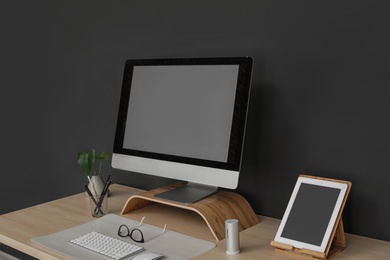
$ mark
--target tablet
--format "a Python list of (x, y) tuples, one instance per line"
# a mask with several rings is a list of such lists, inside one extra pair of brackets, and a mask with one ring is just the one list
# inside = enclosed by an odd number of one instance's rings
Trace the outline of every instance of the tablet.
[(330, 236), (338, 218), (341, 208), (344, 204), (344, 199), (349, 186), (347, 183), (327, 180), (317, 178), (305, 177), (300, 176), (297, 181), (285, 212), (275, 238), (274, 241), (290, 245), (296, 248), (303, 248), (313, 250), (319, 252), (325, 252)]

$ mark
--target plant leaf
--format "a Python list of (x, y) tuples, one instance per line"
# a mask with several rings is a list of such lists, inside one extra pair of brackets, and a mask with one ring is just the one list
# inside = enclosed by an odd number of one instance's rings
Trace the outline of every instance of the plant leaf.
[(101, 156), (96, 156), (97, 161), (98, 160), (102, 160), (103, 159), (108, 160), (109, 158), (109, 153), (107, 152), (103, 152), (99, 155)]
[(81, 152), (80, 151), (78, 158), (78, 163), (80, 166), (82, 170), (86, 177), (87, 176), (88, 176), (91, 170), (91, 167), (89, 161), (89, 155), (87, 153)]
[(96, 151), (93, 149), (91, 149), (91, 152), (89, 154), (89, 166), (91, 170), (95, 162), (96, 155)]

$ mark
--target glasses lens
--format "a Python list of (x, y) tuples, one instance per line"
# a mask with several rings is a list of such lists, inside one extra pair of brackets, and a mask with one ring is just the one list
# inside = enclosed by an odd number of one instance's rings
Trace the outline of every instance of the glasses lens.
[(144, 240), (142, 232), (138, 229), (133, 229), (130, 234), (130, 236), (134, 241), (139, 242), (144, 242)]
[(118, 235), (122, 237), (125, 237), (129, 235), (129, 230), (127, 226), (125, 225), (121, 225), (118, 230)]

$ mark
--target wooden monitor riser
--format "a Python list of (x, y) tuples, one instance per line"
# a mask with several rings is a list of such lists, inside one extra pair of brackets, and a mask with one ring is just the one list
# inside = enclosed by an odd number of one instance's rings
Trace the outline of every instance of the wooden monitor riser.
[(191, 204), (185, 204), (166, 200), (154, 197), (154, 195), (183, 186), (186, 183), (177, 183), (175, 184), (163, 187), (131, 196), (127, 201), (121, 212), (122, 215), (135, 210), (143, 208), (155, 203), (158, 203), (180, 208), (193, 211), (200, 215), (204, 219), (216, 240), (219, 241), (225, 239), (225, 219), (238, 219), (241, 231), (259, 223), (259, 219), (248, 202), (240, 195), (234, 192), (223, 190), (219, 190), (215, 193), (201, 200)]

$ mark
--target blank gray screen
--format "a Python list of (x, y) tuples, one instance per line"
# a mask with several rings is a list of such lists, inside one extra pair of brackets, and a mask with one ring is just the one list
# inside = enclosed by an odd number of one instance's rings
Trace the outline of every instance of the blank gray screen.
[(180, 66), (173, 65), (169, 66), (135, 66), (132, 79), (124, 142), (124, 148), (150, 152), (223, 162), (227, 162), (236, 90), (239, 65), (190, 65)]
[(320, 246), (324, 237), (328, 225), (335, 206), (341, 189), (332, 188), (308, 184), (302, 182), (282, 233), (281, 236), (282, 237), (314, 245)]

